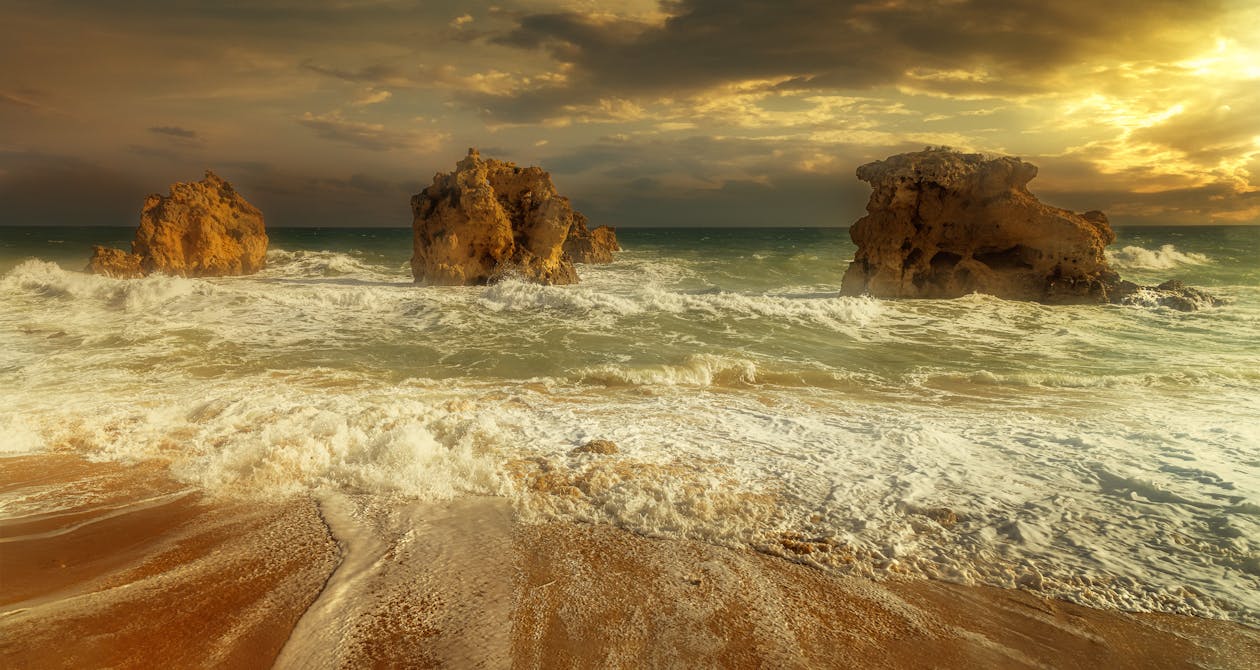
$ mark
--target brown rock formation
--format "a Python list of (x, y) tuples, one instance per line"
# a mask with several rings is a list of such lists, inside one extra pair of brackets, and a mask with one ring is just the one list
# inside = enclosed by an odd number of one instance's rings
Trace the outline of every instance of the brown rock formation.
[(414, 220), (412, 270), (415, 281), (444, 285), (467, 285), (491, 283), (512, 276), (546, 284), (571, 284), (579, 281), (571, 259), (564, 252), (564, 244), (577, 216), (567, 199), (557, 193), (548, 173), (537, 167), (521, 168), (512, 163), (482, 158), (474, 148), (457, 164), (455, 172), (435, 174), (433, 184), (411, 198)]
[(1147, 302), (1184, 310), (1217, 303), (1211, 296), (1174, 283), (1145, 288), (1122, 280), (1107, 264), (1103, 249), (1116, 238), (1104, 214), (1096, 210), (1079, 214), (1040, 203), (1025, 187), (1037, 174), (1037, 167), (1017, 158), (965, 154), (944, 148), (929, 148), (921, 152), (902, 154), (858, 167), (857, 177), (873, 185), (866, 215), (852, 226), (849, 233), (859, 250), (843, 277), (842, 294), (855, 295), (866, 293), (878, 297), (954, 298), (976, 291), (1002, 298), (1057, 303)]
[(263, 268), (268, 241), (261, 213), (236, 192), (230, 184), (208, 170), (201, 182), (172, 184), (169, 195), (152, 194), (146, 199), (130, 255), (120, 250), (95, 247), (87, 271), (117, 277), (136, 277), (158, 272), (174, 275), (203, 277), (252, 274)]
[(91, 273), (103, 275), (115, 278), (136, 278), (145, 276), (142, 257), (133, 253), (128, 253), (119, 249), (109, 248), (97, 245), (93, 247), (93, 255), (86, 270)]
[(586, 217), (575, 211), (573, 226), (570, 230), (563, 247), (565, 253), (576, 263), (609, 263), (613, 261), (613, 252), (621, 250), (614, 229), (608, 226), (601, 226), (592, 230), (588, 228)]
[(842, 292), (852, 295), (867, 293), (879, 297), (953, 298), (977, 291), (1004, 298), (1058, 302), (1106, 302), (1108, 286), (1118, 279), (1107, 265), (1103, 250), (1115, 237), (1101, 211), (1080, 215), (1040, 203), (1025, 186), (1037, 173), (1037, 167), (1013, 157), (987, 158), (981, 154), (964, 154), (945, 149), (929, 149), (922, 152), (903, 154), (858, 167), (857, 176), (874, 187), (864, 216), (849, 231), (859, 250), (844, 276)]

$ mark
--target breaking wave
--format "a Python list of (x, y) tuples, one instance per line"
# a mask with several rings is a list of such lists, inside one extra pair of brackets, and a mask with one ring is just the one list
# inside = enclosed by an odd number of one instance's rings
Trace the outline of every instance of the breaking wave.
[(155, 275), (137, 280), (120, 280), (79, 272), (68, 272), (55, 263), (33, 259), (20, 263), (0, 280), (0, 290), (56, 300), (84, 300), (98, 303), (128, 312), (149, 311), (180, 298), (196, 294), (210, 294), (215, 290), (212, 284), (201, 280)]
[[(394, 273), (385, 272), (386, 268), (371, 262), (360, 253), (354, 252), (344, 253), (332, 251), (288, 251), (274, 248), (267, 251), (267, 267), (262, 276), (294, 278), (348, 277), (377, 278), (384, 276), (394, 279)], [(410, 280), (409, 272), (400, 267), (396, 280)]]
[(681, 364), (675, 365), (626, 366), (610, 365), (586, 368), (578, 372), (577, 376), (580, 381), (611, 386), (694, 386), (704, 387), (713, 385), (728, 386), (748, 386), (757, 382), (757, 366), (749, 360), (732, 359), (711, 355), (693, 355)]
[(669, 290), (652, 285), (614, 292), (605, 287), (572, 286), (568, 287), (549, 287), (517, 281), (506, 281), (486, 288), (479, 297), (480, 305), (490, 311), (504, 313), (549, 310), (579, 314), (609, 314), (619, 316), (642, 314), (686, 314), (727, 318), (738, 320), (765, 317), (797, 323), (837, 327), (843, 325), (862, 325), (882, 313), (880, 301), (867, 297), (849, 297), (832, 294), (793, 295), (787, 294), (749, 294), (721, 291), (687, 291)]
[(1118, 250), (1106, 250), (1107, 260), (1119, 269), (1142, 270), (1164, 270), (1186, 265), (1203, 265), (1212, 261), (1209, 257), (1200, 253), (1178, 251), (1173, 244), (1164, 244), (1159, 249), (1153, 250), (1137, 246), (1126, 246)]
[[(708, 253), (726, 242), (707, 239), (692, 252), (634, 251), (610, 265), (580, 269), (582, 284), (550, 288), (511, 280), (489, 287), (424, 287), (411, 284), (403, 248), (357, 236), (331, 251), (270, 250), (267, 269), (256, 277), (199, 279), (159, 276), (123, 281), (85, 274), (43, 261), (17, 261), (0, 279), (0, 454), (46, 450), (114, 460), (162, 459), (181, 480), (233, 497), (284, 495), (327, 489), (388, 497), (443, 499), (467, 493), (507, 495), (527, 517), (608, 522), (642, 533), (754, 546), (831, 568), (876, 574), (909, 574), (1034, 590), (1107, 607), (1187, 612), (1254, 622), (1260, 609), (1257, 563), (1257, 386), (1254, 263), (1235, 247), (1194, 244), (1212, 255), (1129, 246), (1110, 254), (1117, 267), (1157, 270), (1202, 264), (1238, 301), (1185, 318), (1162, 310), (1037, 305), (975, 295), (956, 300), (887, 301), (838, 295), (839, 264), (849, 249), (825, 253), (806, 244), (769, 255), (752, 246), (735, 257)], [(573, 453), (593, 438), (616, 442), (614, 454)]]

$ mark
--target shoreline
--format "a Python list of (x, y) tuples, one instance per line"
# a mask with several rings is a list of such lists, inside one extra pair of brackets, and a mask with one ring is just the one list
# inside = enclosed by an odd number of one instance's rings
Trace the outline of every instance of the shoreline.
[(557, 522), (529, 525), (516, 520), (505, 498), (466, 497), (444, 502), (385, 501), (370, 495), (297, 496), (267, 504), (217, 500), (172, 480), (159, 462), (91, 463), (76, 456), (53, 453), (0, 458), (0, 659), (6, 667), (195, 667), (208, 665), (298, 667), (312, 663), (468, 667), (643, 667), (696, 666), (849, 667), (874, 664), (896, 667), (1241, 667), (1260, 654), (1260, 630), (1225, 621), (1094, 609), (1015, 591), (926, 580), (878, 582), (833, 574), (768, 555), (691, 541), (642, 537), (610, 526)]

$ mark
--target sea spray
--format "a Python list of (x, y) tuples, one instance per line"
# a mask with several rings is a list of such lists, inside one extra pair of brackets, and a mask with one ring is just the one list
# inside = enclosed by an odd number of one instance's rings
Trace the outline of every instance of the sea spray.
[[(407, 274), (408, 231), (275, 230), (267, 268), (255, 277), (196, 280), (157, 276), (124, 282), (85, 275), (67, 249), (108, 231), (58, 231), (67, 244), (26, 243), (0, 259), (0, 450), (69, 452), (125, 462), (157, 458), (182, 480), (222, 496), (355, 495), (386, 501), (445, 500), (483, 494), (502, 496), (527, 518), (597, 520), (644, 533), (761, 549), (833, 570), (872, 575), (913, 575), (1030, 589), (1099, 606), (1192, 613), (1256, 622), (1260, 492), (1258, 361), (1259, 285), (1255, 236), (1221, 228), (1176, 231), (1177, 274), (1232, 299), (1223, 307), (1190, 314), (1141, 306), (1046, 306), (973, 295), (954, 300), (885, 301), (837, 295), (840, 270), (853, 251), (842, 230), (748, 231), (625, 231), (618, 262), (584, 271), (581, 285), (550, 288), (510, 281), (487, 287), (417, 287)], [(1120, 243), (1168, 259), (1172, 233), (1153, 228)], [(597, 438), (616, 442), (616, 455), (572, 455), (573, 448)]]

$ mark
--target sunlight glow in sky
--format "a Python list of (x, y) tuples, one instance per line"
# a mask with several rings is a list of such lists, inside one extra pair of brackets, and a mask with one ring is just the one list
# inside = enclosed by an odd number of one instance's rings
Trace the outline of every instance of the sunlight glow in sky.
[(623, 225), (847, 225), (861, 215), (868, 188), (853, 176), (859, 164), (930, 144), (1021, 156), (1042, 168), (1031, 187), (1045, 202), (1073, 209), (1103, 209), (1118, 223), (1260, 223), (1260, 9), (1247, 2), (961, 0), (861, 2), (687, 0), (604, 3), (557, 0), (410, 2), (401, 0), (137, 1), (110, 6), (84, 0), (0, 1), (0, 223), (133, 223), (143, 195), (213, 167), (263, 208), (271, 225), (409, 225), (407, 198), (475, 145), (486, 155), (542, 166), (595, 222)]

